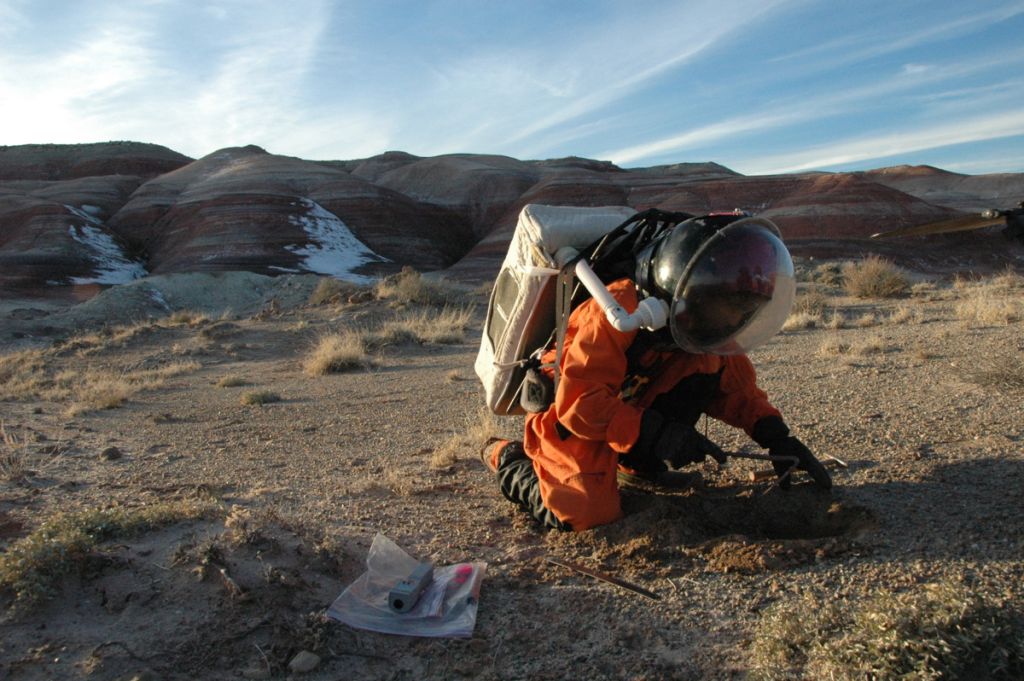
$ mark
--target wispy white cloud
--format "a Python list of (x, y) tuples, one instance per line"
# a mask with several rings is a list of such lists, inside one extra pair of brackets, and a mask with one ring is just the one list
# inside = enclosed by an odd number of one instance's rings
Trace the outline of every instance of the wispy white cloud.
[[(729, 118), (708, 125), (698, 126), (680, 133), (648, 142), (605, 152), (602, 156), (622, 165), (690, 149), (706, 147), (719, 141), (746, 134), (764, 134), (776, 129), (814, 121), (820, 121), (836, 115), (877, 108), (887, 99), (902, 95), (915, 100), (913, 92), (950, 80), (959, 79), (984, 71), (997, 64), (1003, 67), (1024, 62), (1024, 47), (1010, 52), (1002, 52), (996, 57), (988, 55), (971, 60), (966, 60), (940, 66), (934, 64), (912, 69), (903, 68), (884, 80), (879, 80), (860, 87), (835, 90), (816, 95), (804, 95), (797, 103), (789, 100), (767, 104), (754, 114)], [(969, 100), (955, 96), (945, 97), (957, 105), (975, 111), (983, 108), (982, 91), (977, 89)], [(1003, 97), (1014, 91), (986, 87), (989, 95)], [(927, 98), (937, 97), (931, 91)]]
[(427, 153), (437, 148), (471, 148), (484, 145), (521, 156), (543, 151), (536, 139), (566, 124), (607, 110), (688, 62), (693, 57), (787, 2), (757, 2), (753, 0), (705, 0), (687, 3), (663, 3), (614, 18), (614, 22), (580, 23), (570, 32), (552, 34), (548, 45), (524, 50), (505, 45), (435, 66), (445, 96), (455, 110), (472, 101), (478, 118), (492, 122), (472, 135), (461, 125), (448, 134), (436, 136)]
[(880, 159), (971, 142), (977, 142), (1024, 135), (1024, 111), (1019, 110), (1004, 113), (981, 115), (952, 122), (935, 124), (925, 128), (915, 127), (881, 135), (865, 136), (798, 152), (766, 156), (747, 162), (741, 170), (749, 174), (770, 174), (834, 168), (874, 159)]
[(39, 55), (0, 51), (0, 98), (5, 104), (0, 110), (0, 127), (4, 128), (6, 136), (16, 142), (43, 141), (78, 141), (95, 138), (95, 133), (105, 127), (102, 119), (110, 115), (105, 103), (124, 95), (148, 81), (161, 68), (149, 45), (152, 41), (152, 33), (136, 14), (120, 22), (99, 21), (77, 37), (55, 46), (55, 53), (40, 60)]
[[(844, 64), (857, 63), (900, 52), (925, 44), (949, 38), (964, 37), (983, 28), (1006, 21), (1024, 13), (1024, 3), (1017, 0), (986, 11), (968, 11), (954, 19), (934, 24), (925, 24), (908, 31), (904, 27), (873, 22), (869, 32), (847, 34), (834, 39), (820, 41), (809, 47), (784, 53), (772, 59), (773, 63), (798, 61), (811, 69), (820, 70), (831, 69)], [(903, 18), (909, 25), (918, 20), (913, 14), (905, 13)]]

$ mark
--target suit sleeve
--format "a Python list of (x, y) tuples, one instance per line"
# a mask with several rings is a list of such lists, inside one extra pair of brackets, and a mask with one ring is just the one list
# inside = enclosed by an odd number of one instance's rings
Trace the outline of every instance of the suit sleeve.
[[(626, 351), (635, 337), (635, 332), (624, 333), (613, 328), (596, 302), (590, 299), (575, 312), (575, 336), (566, 344), (561, 367), (561, 376), (555, 401), (556, 414), (559, 422), (574, 435), (583, 439), (606, 441), (614, 451), (627, 452), (638, 437), (642, 410), (620, 400), (618, 396), (627, 371)], [(612, 288), (612, 292), (627, 309), (636, 306), (635, 295), (629, 296), (631, 292)]]
[(757, 386), (755, 370), (747, 355), (731, 355), (723, 358), (724, 369), (718, 395), (708, 408), (709, 415), (735, 427), (741, 428), (750, 436), (757, 421), (766, 416), (781, 416), (781, 412), (770, 403), (766, 393)]

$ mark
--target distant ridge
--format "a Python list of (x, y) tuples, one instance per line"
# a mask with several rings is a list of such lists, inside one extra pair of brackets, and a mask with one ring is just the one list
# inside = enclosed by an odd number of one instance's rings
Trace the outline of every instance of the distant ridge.
[(407, 266), (469, 280), (485, 280), (495, 273), (520, 210), (529, 202), (568, 205), (625, 205), (637, 210), (656, 208), (697, 214), (739, 208), (773, 219), (796, 254), (829, 256), (883, 250), (893, 258), (953, 266), (962, 259), (1017, 257), (1002, 244), (954, 236), (906, 245), (869, 243), (865, 237), (878, 231), (939, 220), (988, 207), (1011, 207), (1024, 198), (1024, 174), (963, 175), (928, 166), (897, 166), (861, 172), (745, 176), (715, 162), (683, 162), (646, 168), (622, 168), (610, 162), (573, 156), (555, 159), (521, 160), (501, 155), (461, 153), (422, 157), (397, 150), (355, 160), (313, 161), (271, 153), (254, 145), (223, 148), (196, 160), (159, 145), (135, 141), (64, 145), (38, 144), (0, 147), (0, 289), (42, 294), (90, 283), (101, 286), (148, 274), (244, 270), (264, 274), (312, 272), (360, 281)]

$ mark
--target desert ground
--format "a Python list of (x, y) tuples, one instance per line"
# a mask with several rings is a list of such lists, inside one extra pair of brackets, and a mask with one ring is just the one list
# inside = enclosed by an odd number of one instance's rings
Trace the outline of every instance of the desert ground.
[[(2, 309), (18, 338), (8, 337), (0, 361), (3, 439), (0, 474), (0, 679), (461, 679), (1021, 678), (1024, 673), (1024, 446), (1023, 279), (1011, 271), (958, 278), (903, 272), (905, 286), (861, 297), (852, 293), (838, 263), (803, 262), (798, 303), (784, 331), (752, 355), (760, 381), (798, 436), (830, 464), (836, 487), (824, 493), (799, 476), (791, 490), (748, 479), (756, 461), (698, 465), (704, 482), (683, 490), (631, 489), (624, 491), (625, 518), (613, 525), (579, 533), (546, 532), (502, 498), (476, 451), (487, 435), (517, 436), (522, 418), (488, 416), (473, 368), (487, 302), (487, 292), (428, 282), (359, 288), (301, 276), (244, 308), (227, 309), (221, 286), (181, 294), (161, 315), (122, 319), (132, 307), (112, 289), (85, 317), (59, 313), (52, 303), (18, 301)], [(469, 639), (414, 638), (359, 631), (324, 617), (329, 604), (366, 569), (367, 550), (377, 532), (435, 566), (476, 560), (486, 563), (475, 630)], [(659, 595), (656, 601), (545, 561), (552, 556), (617, 576)], [(759, 452), (746, 435), (712, 420), (707, 434), (729, 451)], [(307, 661), (308, 672), (294, 669), (297, 655)]]

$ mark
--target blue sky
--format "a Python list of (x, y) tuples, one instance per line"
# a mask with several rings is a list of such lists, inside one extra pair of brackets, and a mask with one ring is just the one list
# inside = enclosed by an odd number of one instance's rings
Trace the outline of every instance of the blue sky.
[(133, 140), (158, 143), (196, 158), (227, 146), (257, 144), (271, 152), (311, 159), (354, 159), (398, 149), (422, 156), (461, 152), (504, 154), (522, 159), (585, 156), (632, 167), (711, 160), (747, 174), (872, 168), (900, 164), (929, 164), (964, 173), (1024, 172), (1024, 0), (674, 0), (303, 0), (190, 2), (183, 0), (0, 0), (0, 145)]

